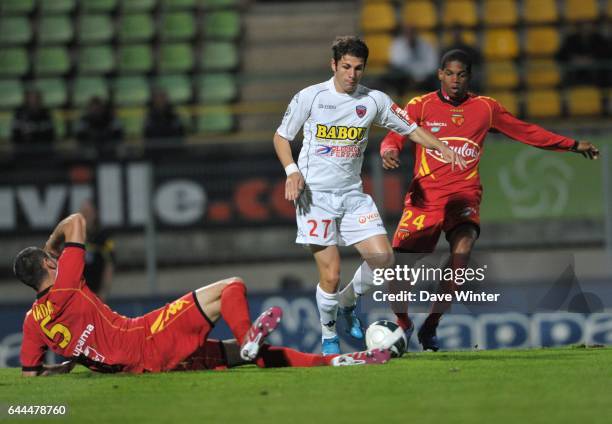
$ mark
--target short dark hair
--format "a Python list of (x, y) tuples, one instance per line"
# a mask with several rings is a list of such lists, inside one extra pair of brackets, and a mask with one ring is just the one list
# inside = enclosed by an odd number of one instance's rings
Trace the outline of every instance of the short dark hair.
[(364, 64), (367, 63), (369, 52), (368, 48), (364, 41), (357, 37), (353, 36), (338, 36), (334, 41), (332, 48), (334, 62), (338, 63), (344, 55), (350, 55), (355, 57), (364, 59)]
[(43, 260), (50, 257), (45, 251), (40, 248), (32, 246), (24, 249), (18, 253), (14, 261), (13, 267), (13, 271), (15, 275), (20, 281), (36, 290), (38, 290), (42, 282), (47, 275), (47, 271), (43, 266)]
[(440, 69), (444, 69), (448, 63), (455, 61), (462, 63), (465, 67), (467, 72), (471, 74), (472, 66), (472, 59), (470, 55), (466, 51), (459, 49), (454, 49), (445, 53), (442, 57), (440, 63)]

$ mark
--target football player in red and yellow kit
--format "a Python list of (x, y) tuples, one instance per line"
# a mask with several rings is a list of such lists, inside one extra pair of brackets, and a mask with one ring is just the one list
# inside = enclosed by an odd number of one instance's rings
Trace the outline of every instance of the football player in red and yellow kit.
[[(73, 214), (59, 223), (49, 238), (44, 249), (29, 247), (20, 252), (14, 262), (14, 271), (17, 278), (37, 292), (36, 299), (24, 320), (21, 353), (22, 373), (25, 377), (70, 372), (75, 363), (79, 363), (95, 371), (135, 373), (218, 368), (253, 362), (262, 367), (334, 365), (349, 365), (387, 362), (391, 353), (380, 350), (327, 357), (299, 352), (288, 348), (264, 345), (265, 337), (276, 328), (283, 313), (279, 307), (271, 307), (252, 324), (250, 320), (245, 284), (239, 277), (230, 278), (202, 287), (158, 309), (139, 317), (131, 318), (115, 313), (89, 289), (84, 278), (86, 223), (81, 214)], [(209, 333), (220, 318), (224, 318), (237, 341), (221, 342), (207, 339)], [(44, 366), (43, 357), (47, 349), (72, 360), (56, 366)]]
[[(411, 120), (431, 132), (465, 160), (466, 168), (451, 171), (451, 167), (438, 153), (413, 143), (409, 143), (415, 158), (413, 179), (405, 198), (403, 214), (395, 232), (392, 245), (396, 252), (428, 253), (433, 251), (443, 230), (450, 245), (451, 256), (450, 265), (458, 268), (466, 265), (480, 230), (479, 211), (482, 193), (482, 187), (477, 169), (483, 152), (485, 136), (490, 132), (499, 132), (517, 141), (547, 150), (577, 152), (590, 159), (597, 159), (599, 152), (595, 145), (585, 141), (579, 141), (550, 132), (539, 126), (517, 119), (493, 98), (476, 95), (468, 91), (471, 72), (471, 61), (468, 54), (460, 50), (452, 50), (442, 57), (438, 75), (442, 87), (438, 90), (410, 100), (405, 108)], [(442, 314), (450, 305), (435, 305), (419, 331), (418, 338), (424, 349), (437, 350), (439, 346), (436, 335), (436, 329)], [(399, 154), (406, 141), (405, 137), (390, 131), (381, 144), (381, 153), (384, 169), (393, 169), (399, 167)], [(406, 313), (398, 313), (398, 321), (407, 333), (412, 333), (413, 325)]]

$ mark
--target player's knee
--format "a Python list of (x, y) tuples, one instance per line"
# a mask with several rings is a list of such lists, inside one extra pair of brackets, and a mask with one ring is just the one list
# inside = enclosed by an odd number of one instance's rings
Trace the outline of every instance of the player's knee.
[(321, 273), (320, 279), (320, 283), (326, 287), (338, 287), (340, 280), (340, 271), (335, 269), (328, 269)]
[(367, 262), (371, 269), (388, 268), (392, 267), (395, 263), (395, 256), (392, 250), (390, 250), (387, 252), (381, 253), (374, 255), (370, 258), (366, 259), (366, 263)]
[(231, 277), (225, 280), (225, 287), (231, 287), (229, 286), (236, 287), (240, 287), (246, 294), (246, 285), (243, 279), (239, 277)]

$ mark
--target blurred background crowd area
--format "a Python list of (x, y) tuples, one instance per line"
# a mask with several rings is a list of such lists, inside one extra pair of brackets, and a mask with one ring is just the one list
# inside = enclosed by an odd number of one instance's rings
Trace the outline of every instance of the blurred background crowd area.
[(365, 84), (385, 90), (400, 103), (437, 86), (436, 71), (440, 55), (454, 46), (466, 49), (473, 55), (475, 65), (473, 89), (496, 98), (511, 112), (529, 119), (589, 119), (598, 126), (611, 114), (612, 35), (611, 30), (612, 0), (420, 0), (316, 1), (312, 2), (233, 0), (0, 0), (0, 149), (5, 153), (36, 149), (72, 149), (75, 145), (102, 150), (124, 145), (133, 146), (196, 144), (219, 141), (268, 142), (293, 92), (329, 76), (329, 47), (335, 35), (362, 34), (371, 50)]
[[(363, 84), (389, 93), (398, 104), (437, 87), (436, 72), (440, 55), (454, 46), (468, 50), (475, 60), (473, 90), (496, 98), (512, 113), (566, 135), (591, 140), (605, 149), (609, 144), (612, 108), (610, 78), (612, 0), (430, 0), (384, 1), (121, 0), (0, 0), (0, 197), (0, 249), (0, 279), (13, 284), (10, 267), (13, 253), (30, 244), (42, 244), (57, 221), (90, 200), (96, 207), (99, 249), (117, 268), (113, 292), (128, 295), (192, 288), (194, 283), (240, 274), (260, 288), (296, 287), (317, 279), (309, 251), (295, 245), (295, 210), (283, 198), (284, 174), (273, 152), (271, 139), (292, 96), (304, 87), (330, 78), (331, 41), (338, 35), (362, 35), (371, 49)], [(590, 163), (574, 155), (545, 152), (491, 136), (479, 171), (485, 188), (479, 249), (529, 252), (563, 249), (595, 260), (582, 267), (596, 273), (604, 261), (606, 242), (612, 251), (612, 180), (609, 161)], [(402, 198), (410, 179), (410, 156), (403, 158), (404, 168), (383, 174), (376, 150), (386, 131), (373, 129), (363, 168), (366, 190), (373, 194), (390, 232), (402, 212)], [(3, 284), (3, 299), (30, 295), (22, 286)], [(351, 250), (347, 270), (356, 267), (360, 260)], [(152, 159), (152, 169), (142, 159)]]

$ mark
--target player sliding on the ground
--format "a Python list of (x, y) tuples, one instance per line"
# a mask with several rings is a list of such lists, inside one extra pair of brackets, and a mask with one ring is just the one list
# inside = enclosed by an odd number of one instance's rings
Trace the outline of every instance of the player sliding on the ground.
[[(374, 124), (397, 131), (419, 144), (435, 151), (447, 161), (458, 168), (464, 166), (464, 160), (429, 133), (420, 128), (384, 93), (359, 85), (367, 63), (368, 48), (362, 40), (349, 36), (336, 38), (332, 48), (331, 68), (334, 76), (327, 81), (307, 87), (294, 96), (274, 137), (275, 150), (287, 174), (285, 198), (290, 201), (296, 201), (297, 243), (309, 246), (319, 270), (319, 281), (316, 291), (316, 299), (322, 327), (322, 353), (335, 354), (340, 352), (336, 328), (338, 309), (347, 298), (345, 308), (340, 309), (354, 338), (364, 338), (361, 326), (354, 311), (354, 298), (362, 293), (362, 285), (372, 285), (372, 269), (390, 267), (394, 261), (393, 253), (381, 218), (371, 197), (363, 193), (360, 175), (370, 127)], [(338, 295), (340, 264), (338, 245), (355, 246), (365, 261), (355, 274), (349, 290)], [(304, 139), (297, 166), (294, 161), (289, 141), (293, 140), (303, 126)]]
[[(245, 286), (240, 278), (229, 278), (198, 289), (163, 307), (137, 318), (128, 318), (113, 311), (88, 288), (83, 276), (85, 250), (86, 224), (82, 215), (74, 214), (60, 222), (51, 235), (44, 248), (30, 247), (21, 251), (14, 261), (14, 271), (17, 278), (37, 292), (36, 300), (24, 319), (21, 353), (22, 373), (25, 377), (69, 372), (77, 362), (95, 371), (140, 373), (192, 369), (205, 369), (239, 365), (252, 361), (263, 367), (370, 364), (385, 363), (390, 357), (389, 351), (379, 350), (336, 356), (331, 358), (298, 352), (284, 347), (272, 347), (264, 344), (265, 337), (278, 326), (282, 313), (281, 308), (274, 307), (267, 310), (252, 324), (250, 319)], [(220, 318), (224, 319), (237, 341), (231, 342), (207, 341), (208, 334)], [(72, 360), (57, 366), (44, 366), (43, 358), (47, 349)]]
[[(450, 245), (450, 266), (456, 269), (466, 267), (473, 247), (479, 235), (480, 227), (479, 211), (482, 193), (478, 167), (485, 138), (489, 132), (500, 132), (514, 140), (547, 150), (579, 153), (589, 159), (597, 159), (599, 152), (595, 145), (585, 141), (579, 141), (550, 132), (536, 125), (519, 120), (507, 111), (502, 105), (492, 98), (473, 94), (468, 91), (472, 67), (470, 56), (462, 50), (452, 50), (443, 56), (438, 72), (441, 89), (410, 100), (405, 108), (409, 117), (445, 142), (465, 159), (468, 167), (458, 172), (451, 172), (451, 166), (435, 152), (411, 143), (415, 160), (412, 182), (405, 198), (404, 210), (393, 239), (393, 248), (396, 252), (419, 253), (432, 253), (443, 230)], [(451, 306), (446, 301), (433, 304), (431, 312), (418, 332), (418, 339), (425, 350), (438, 350), (440, 346), (435, 332), (442, 315)], [(390, 131), (381, 144), (381, 153), (385, 170), (399, 167), (399, 153), (407, 139), (402, 135)], [(396, 314), (408, 340), (415, 327), (405, 310)], [(441, 285), (444, 292), (451, 293), (457, 288), (452, 281)]]

